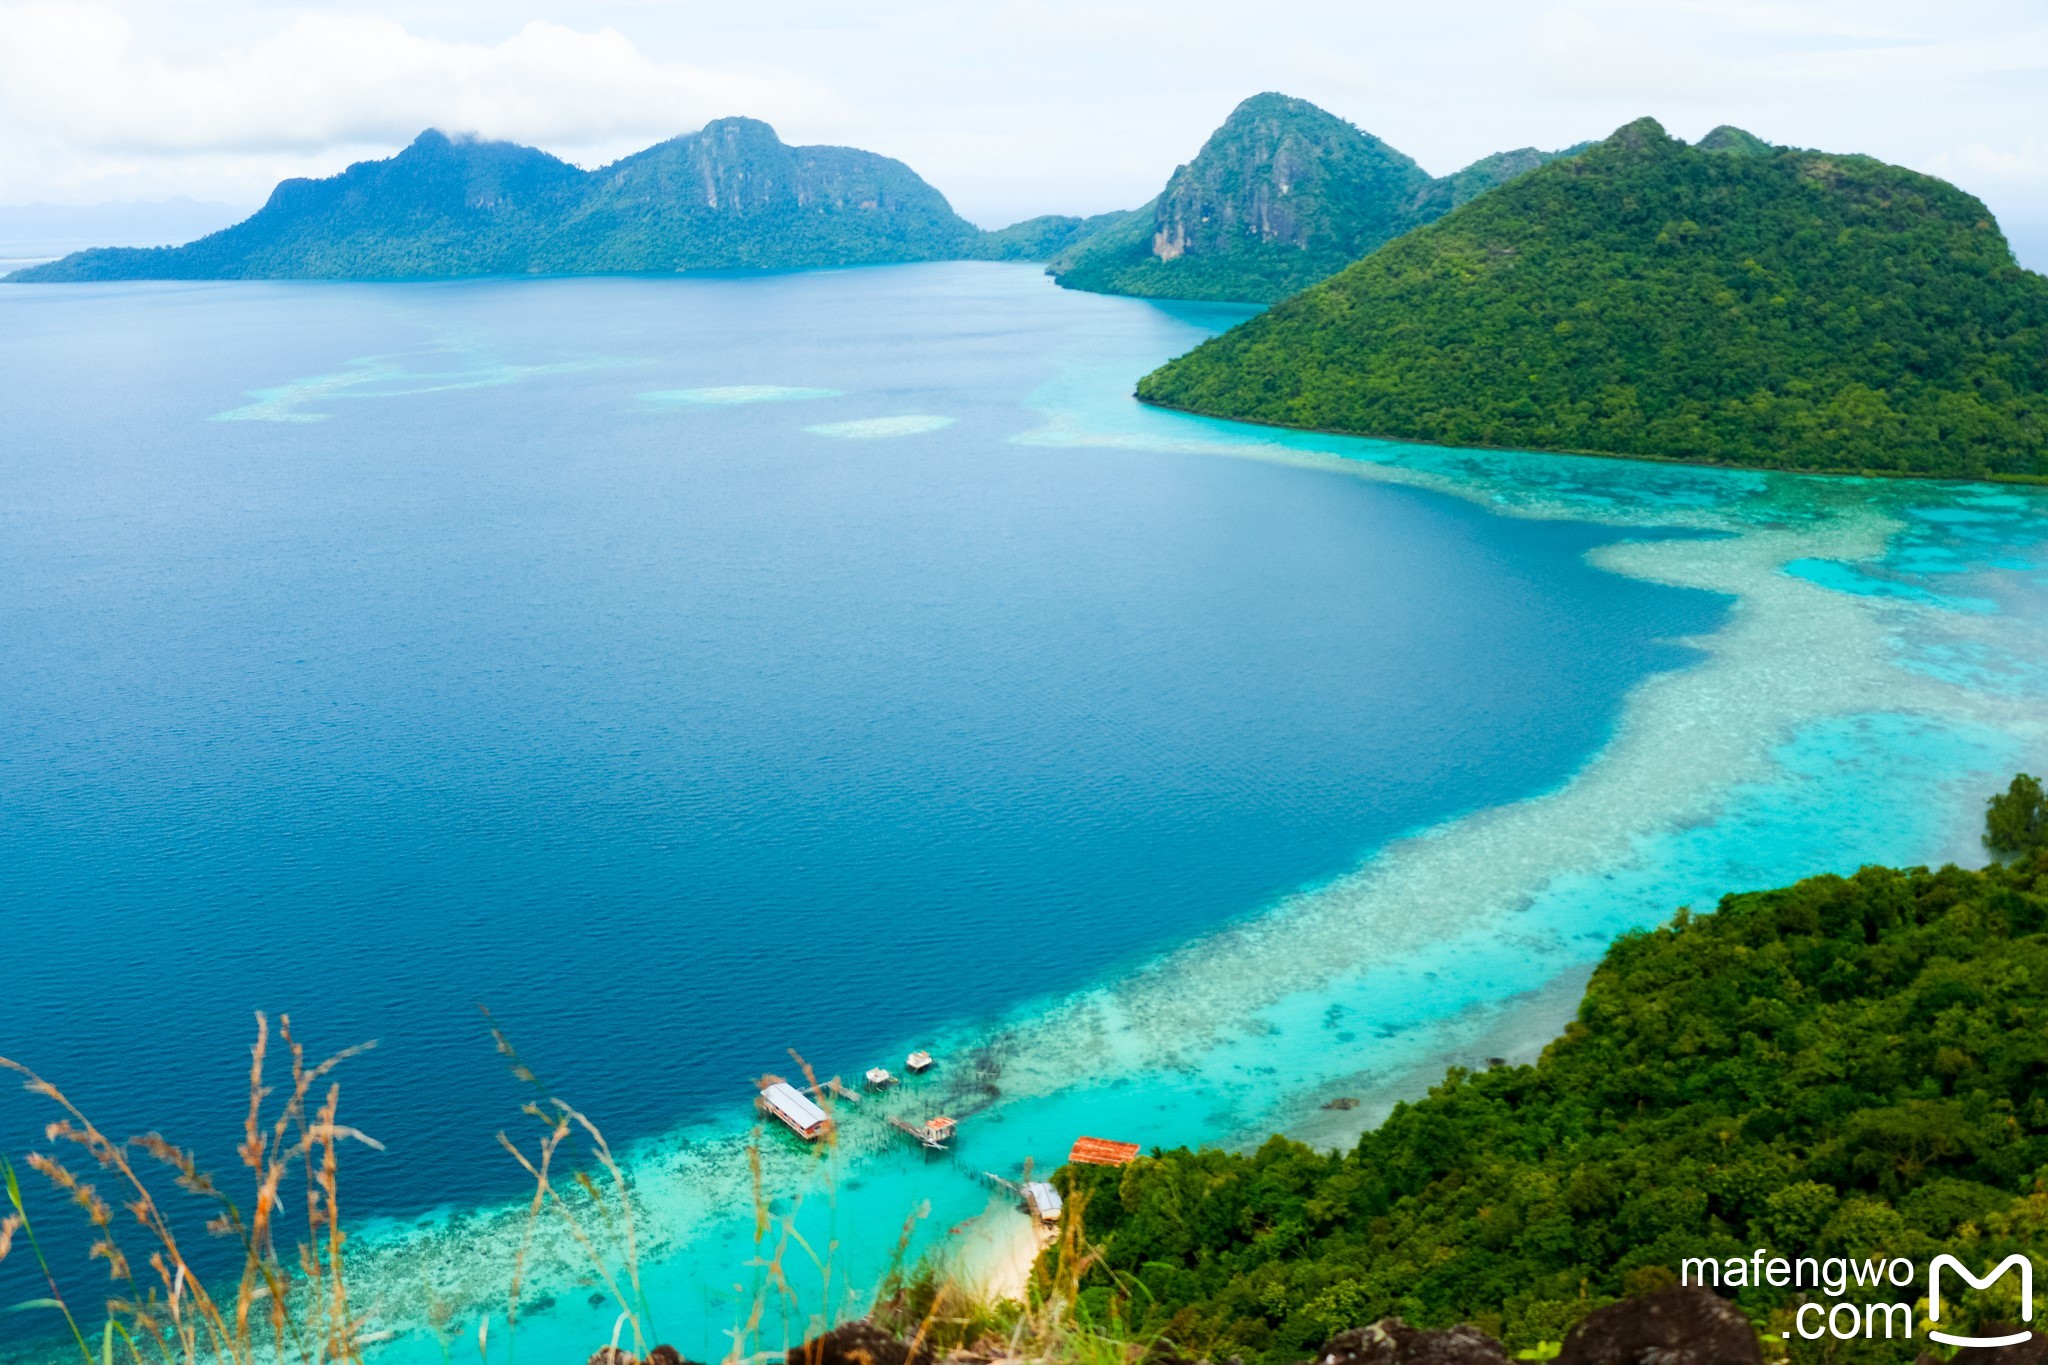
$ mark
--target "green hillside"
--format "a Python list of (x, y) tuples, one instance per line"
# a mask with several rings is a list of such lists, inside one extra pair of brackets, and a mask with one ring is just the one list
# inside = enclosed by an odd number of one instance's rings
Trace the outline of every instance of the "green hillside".
[(1047, 261), (1067, 250), (1084, 238), (1100, 232), (1129, 215), (1125, 212), (1112, 212), (1086, 217), (1067, 215), (1040, 215), (997, 229), (984, 232), (966, 247), (963, 254), (972, 259), (1015, 261)]
[[(1570, 1324), (1604, 1302), (1667, 1285), (1685, 1257), (1909, 1257), (1921, 1265), (1945, 1250), (1978, 1267), (2039, 1243), (2048, 1226), (2048, 840), (2038, 785), (2022, 779), (1994, 814), (2018, 860), (1980, 872), (1873, 869), (1725, 899), (1718, 910), (1618, 940), (1592, 978), (1575, 1021), (1535, 1065), (1452, 1072), (1426, 1099), (1401, 1106), (1349, 1153), (1324, 1155), (1277, 1137), (1253, 1154), (1172, 1150), (1119, 1170), (1073, 1165), (1061, 1174), (1104, 1258), (1081, 1302), (1099, 1320), (1115, 1316), (1140, 1335), (1163, 1333), (1184, 1357), (1293, 1365), (1335, 1333), (1391, 1314), (1430, 1328), (1471, 1321), (1520, 1349), (1559, 1339)], [(1775, 1338), (1802, 1291), (1763, 1284), (1726, 1291)], [(1844, 1347), (1791, 1340), (1793, 1360), (1912, 1360), (1924, 1341)], [(1967, 1317), (2010, 1315), (2016, 1304), (1988, 1298), (1960, 1305)], [(1854, 1290), (1851, 1299), (1911, 1300), (1921, 1289)]]
[(1276, 94), (1247, 99), (1158, 199), (1138, 210), (1083, 217), (1043, 215), (988, 233), (958, 217), (942, 195), (901, 162), (854, 148), (787, 145), (757, 119), (726, 118), (589, 172), (528, 146), (427, 132), (392, 158), (356, 163), (334, 177), (283, 181), (260, 211), (232, 227), (178, 247), (92, 249), (6, 277), (15, 283), (134, 279), (397, 279), (514, 274), (660, 273), (709, 269), (783, 269), (953, 259), (1054, 261), (1058, 281), (1071, 287), (1157, 296), (1262, 301), (1280, 298), (1335, 271), (1391, 237), (1549, 158), (1533, 149), (1498, 154), (1443, 180), (1433, 180), (1407, 157), (1315, 106)]
[(1107, 222), (1053, 258), (1050, 272), (1065, 287), (1100, 292), (1199, 300), (1267, 302), (1284, 297), (1330, 275), (1392, 238), (1558, 155), (1527, 148), (1493, 155), (1449, 177), (1434, 179), (1411, 159), (1379, 139), (1306, 101), (1267, 92), (1242, 101), (1188, 164), (1178, 167), (1157, 200)]
[(1248, 98), (1236, 108), (1189, 163), (1177, 169), (1154, 204), (1055, 262), (1054, 275), (1066, 287), (1106, 292), (1203, 299), (1274, 299), (1323, 277), (1411, 226), (1434, 181), (1417, 163), (1371, 135), (1305, 101), (1270, 93)]
[(1963, 476), (2048, 476), (2048, 280), (2020, 269), (1981, 202), (1942, 181), (1869, 158), (1779, 149), (1729, 128), (1690, 148), (1644, 118), (1580, 155), (1540, 167), (1390, 244), (1336, 276), (1146, 376), (1137, 387), (1142, 400), (1222, 417), (1391, 438), (1719, 462), (1769, 468)]

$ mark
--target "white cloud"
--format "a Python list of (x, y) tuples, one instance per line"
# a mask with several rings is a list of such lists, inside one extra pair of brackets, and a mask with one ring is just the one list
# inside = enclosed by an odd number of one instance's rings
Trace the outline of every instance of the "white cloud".
[(0, 201), (189, 195), (255, 202), (284, 174), (330, 174), (353, 158), (387, 153), (429, 124), (517, 138), (589, 165), (730, 112), (765, 118), (792, 141), (839, 141), (903, 158), (978, 222), (1129, 206), (1148, 198), (1239, 98), (1269, 88), (1309, 98), (1376, 133), (1440, 173), (1507, 146), (1565, 146), (1648, 113), (1685, 138), (1730, 121), (1776, 141), (1868, 153), (1952, 177), (2007, 218), (2048, 204), (2048, 183), (2027, 140), (2048, 127), (2048, 12), (2032, 0), (1610, 0), (1295, 0), (1283, 5), (1220, 0), (800, 0), (753, 6), (667, 0), (527, 0), (515, 32), (492, 0), (223, 0), (118, 0), (9, 7), (0, 0)]
[(710, 118), (737, 112), (768, 111), (808, 118), (830, 116), (835, 101), (818, 82), (768, 66), (713, 67), (653, 60), (614, 27), (583, 31), (537, 20), (497, 43), (455, 42), (419, 35), (390, 18), (313, 11), (252, 42), (179, 61), (147, 50), (127, 17), (105, 7), (77, 4), (0, 5), (0, 165), (71, 160), (73, 179), (148, 162), (187, 161), (203, 174), (206, 163), (272, 167), (310, 157), (330, 164), (337, 149), (390, 148), (429, 126), (541, 144), (562, 151), (620, 151), (696, 128)]
[(2010, 148), (1995, 148), (1981, 142), (1970, 143), (1953, 153), (1946, 153), (1933, 158), (1929, 169), (1938, 174), (1950, 175), (1983, 176), (2005, 180), (2048, 182), (2048, 144), (2029, 137)]

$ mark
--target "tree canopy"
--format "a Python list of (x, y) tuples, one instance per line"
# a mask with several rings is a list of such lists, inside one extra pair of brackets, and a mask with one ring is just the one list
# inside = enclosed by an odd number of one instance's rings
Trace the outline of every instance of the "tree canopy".
[(1546, 164), (1385, 245), (1354, 265), (1143, 378), (1140, 399), (1214, 416), (1398, 439), (1708, 461), (1764, 468), (1957, 476), (2048, 476), (2048, 281), (2017, 266), (1988, 209), (1946, 182), (1866, 157), (1778, 149), (1725, 127), (1691, 148), (1644, 118), (1580, 155)]
[[(1393, 1314), (1429, 1328), (1473, 1321), (1519, 1349), (1554, 1340), (1594, 1306), (1671, 1283), (1684, 1257), (1911, 1257), (1920, 1265), (1945, 1250), (1976, 1266), (2040, 1244), (2048, 1218), (2048, 850), (1980, 871), (1871, 868), (1724, 899), (1718, 910), (1618, 939), (1592, 977), (1575, 1020), (1535, 1065), (1452, 1071), (1425, 1099), (1401, 1105), (1349, 1152), (1324, 1154), (1277, 1136), (1251, 1154), (1186, 1149), (1157, 1153), (1120, 1170), (1073, 1165), (1060, 1173), (1102, 1252), (1083, 1306), (1169, 1340), (1186, 1355), (1298, 1363), (1333, 1333)], [(1753, 1284), (1724, 1291), (1775, 1337), (1803, 1291)], [(1913, 1360), (1914, 1343), (1878, 1341), (1833, 1359)], [(1911, 1301), (1921, 1290), (1886, 1288), (1876, 1297)], [(1795, 1360), (1815, 1349), (1792, 1338)]]

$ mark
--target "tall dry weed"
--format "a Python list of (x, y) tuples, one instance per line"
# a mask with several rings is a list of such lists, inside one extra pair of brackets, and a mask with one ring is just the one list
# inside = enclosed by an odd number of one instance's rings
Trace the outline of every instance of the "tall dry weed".
[[(279, 1016), (278, 1035), (289, 1055), (291, 1086), (273, 1114), (265, 1106), (275, 1093), (266, 1081), (271, 1025), (259, 1012), (249, 1078), (249, 1100), (238, 1157), (251, 1176), (247, 1211), (183, 1150), (155, 1131), (119, 1141), (109, 1138), (62, 1091), (19, 1062), (0, 1056), (0, 1066), (22, 1077), (24, 1088), (62, 1111), (43, 1131), (53, 1150), (30, 1153), (28, 1166), (84, 1216), (91, 1233), (90, 1259), (105, 1263), (109, 1286), (91, 1311), (65, 1294), (35, 1232), (13, 1165), (4, 1166), (10, 1230), (0, 1241), (5, 1256), (15, 1227), (27, 1235), (50, 1295), (27, 1306), (60, 1312), (85, 1365), (96, 1365), (84, 1320), (97, 1316), (98, 1365), (110, 1365), (118, 1353), (133, 1365), (254, 1365), (257, 1360), (319, 1365), (360, 1362), (359, 1325), (346, 1297), (337, 1149), (344, 1140), (381, 1145), (338, 1119), (339, 1085), (331, 1082), (316, 1107), (308, 1108), (315, 1089), (339, 1063), (375, 1045), (363, 1043), (310, 1066), (286, 1016)], [(242, 1266), (230, 1298), (210, 1290), (186, 1253), (177, 1222), (144, 1173), (152, 1171), (209, 1208), (205, 1231), (238, 1242)], [(292, 1186), (302, 1194), (306, 1224), (288, 1266), (280, 1253), (277, 1217)], [(96, 1186), (60, 1154), (77, 1148), (114, 1187), (125, 1221)], [(128, 1250), (131, 1237), (147, 1273), (138, 1272)]]
[[(0, 1061), (60, 1112), (43, 1130), (50, 1149), (29, 1154), (27, 1167), (85, 1220), (92, 1261), (107, 1274), (105, 1290), (66, 1292), (46, 1255), (15, 1167), (0, 1157), (10, 1213), (0, 1216), (0, 1261), (26, 1245), (49, 1292), (19, 1308), (59, 1313), (85, 1365), (362, 1365), (364, 1322), (350, 1300), (340, 1184), (341, 1144), (382, 1145), (340, 1120), (335, 1067), (375, 1045), (367, 1042), (310, 1065), (287, 1015), (278, 1017), (275, 1041), (285, 1053), (288, 1084), (274, 1088), (271, 1021), (258, 1013), (237, 1155), (249, 1189), (238, 1202), (192, 1156), (155, 1131), (116, 1142), (61, 1091), (19, 1061)], [(790, 1057), (832, 1124), (810, 1152), (819, 1171), (780, 1208), (766, 1177), (763, 1128), (757, 1125), (746, 1148), (753, 1216), (752, 1289), (739, 1298), (724, 1365), (765, 1365), (850, 1317), (869, 1316), (910, 1340), (914, 1353), (977, 1350), (1009, 1358), (1105, 1365), (1137, 1358), (1139, 1348), (1075, 1316), (1080, 1287), (1100, 1259), (1085, 1241), (1083, 1200), (1074, 1200), (1022, 1303), (986, 1301), (930, 1266), (905, 1268), (928, 1202), (910, 1212), (880, 1281), (864, 1291), (847, 1279), (837, 1232), (837, 1161), (843, 1089), (791, 1049)], [(533, 1125), (517, 1137), (501, 1130), (497, 1140), (533, 1181), (498, 1334), (488, 1311), (479, 1319), (473, 1343), (481, 1362), (501, 1340), (510, 1365), (542, 1220), (556, 1220), (617, 1309), (610, 1344), (643, 1357), (658, 1339), (640, 1264), (643, 1229), (632, 1180), (600, 1128), (537, 1076), (485, 1010), (493, 1040), (513, 1075), (534, 1093), (520, 1108)], [(183, 1223), (155, 1189), (163, 1181), (203, 1207), (205, 1233), (235, 1242), (240, 1267), (206, 1282), (188, 1252)], [(460, 1343), (451, 1309), (429, 1290), (429, 1324), (446, 1360)], [(826, 1202), (825, 1239), (818, 1243), (799, 1225), (806, 1206), (819, 1196)]]

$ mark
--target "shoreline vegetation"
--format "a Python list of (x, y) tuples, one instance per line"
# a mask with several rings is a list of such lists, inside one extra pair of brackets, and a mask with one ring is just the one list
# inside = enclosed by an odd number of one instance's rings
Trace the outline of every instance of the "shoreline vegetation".
[[(1987, 803), (1984, 870), (1876, 868), (1724, 897), (1718, 909), (1618, 938), (1592, 976), (1575, 1020), (1533, 1065), (1452, 1070), (1426, 1098), (1403, 1104), (1348, 1152), (1321, 1153), (1277, 1136), (1253, 1153), (1158, 1149), (1122, 1168), (1066, 1166), (1054, 1174), (1067, 1210), (1019, 1298), (998, 1297), (933, 1261), (910, 1262), (914, 1210), (874, 1291), (802, 1304), (782, 1266), (789, 1255), (816, 1257), (755, 1171), (754, 1296), (733, 1328), (726, 1362), (895, 1365), (1001, 1360), (1113, 1365), (1231, 1359), (1261, 1365), (1306, 1361), (1607, 1360), (1602, 1343), (1665, 1333), (1647, 1346), (1713, 1348), (1713, 1360), (1912, 1361), (1913, 1341), (1814, 1342), (1788, 1334), (1805, 1292), (1734, 1280), (1715, 1298), (1675, 1282), (1683, 1258), (1747, 1259), (1754, 1249), (1829, 1257), (1958, 1255), (1974, 1266), (2035, 1245), (2048, 1224), (2048, 795), (2025, 773)], [(559, 1220), (619, 1317), (597, 1365), (683, 1365), (643, 1287), (633, 1185), (596, 1125), (541, 1084), (495, 1025), (490, 1033), (513, 1075), (532, 1089), (523, 1128), (498, 1140), (535, 1183), (503, 1301), (460, 1306), (502, 1326), (457, 1330), (453, 1305), (425, 1324), (370, 1323), (350, 1295), (338, 1168), (343, 1147), (375, 1141), (342, 1122), (336, 1068), (370, 1044), (313, 1064), (287, 1019), (259, 1018), (238, 1158), (250, 1189), (245, 1204), (160, 1133), (115, 1140), (22, 1062), (0, 1060), (57, 1113), (23, 1171), (6, 1162), (0, 1255), (32, 1258), (49, 1294), (9, 1308), (64, 1323), (47, 1357), (100, 1365), (363, 1361), (400, 1326), (431, 1330), (448, 1360), (515, 1346), (535, 1227)], [(93, 1237), (86, 1273), (50, 1264), (36, 1226), (66, 1203)], [(200, 1275), (187, 1206), (241, 1253), (239, 1273)], [(1960, 1305), (1964, 1329), (2016, 1319), (2017, 1287), (2006, 1283)], [(275, 1105), (268, 1062), (281, 1049), (289, 1060)]]
[[(1309, 435), (1318, 435), (1440, 449), (1555, 455), (1753, 472), (1757, 466), (1700, 456), (1630, 453), (1563, 447), (1534, 448), (1529, 446), (1468, 441), (1442, 441), (1411, 437), (1379, 436), (1336, 428), (1299, 426), (1281, 421), (1244, 417), (1218, 418), (1237, 424)], [(1821, 470), (1789, 469), (1777, 472), (1809, 474), (1830, 477), (1934, 482), (2006, 484), (2020, 486), (2048, 486), (2048, 473), (1998, 473), (1964, 474), (1883, 469), (1838, 468)], [(1199, 409), (1179, 406), (1165, 401), (1134, 395), (1148, 407), (1195, 417), (1213, 416)]]
[(1725, 124), (1688, 147), (1648, 117), (1559, 152), (1519, 147), (1438, 178), (1386, 143), (1308, 102), (1269, 92), (1244, 100), (1147, 205), (1086, 218), (1045, 214), (990, 232), (968, 222), (905, 163), (854, 148), (786, 145), (765, 122), (729, 117), (589, 172), (533, 148), (427, 131), (391, 159), (360, 162), (325, 180), (285, 180), (248, 220), (179, 247), (90, 249), (6, 275), (7, 282), (240, 279), (403, 280), (802, 269), (957, 260), (1040, 262), (1062, 288), (1171, 300), (1274, 305), (1138, 380), (1136, 398), (1164, 409), (1296, 430), (1467, 448), (1554, 452), (1856, 476), (2048, 482), (2048, 279), (2019, 267), (1987, 207), (1947, 182), (1870, 158), (1781, 147)]
[(1339, 273), (1197, 347), (1138, 381), (1139, 400), (1202, 415), (1380, 439), (1685, 460), (1759, 469), (1985, 479), (2048, 477), (2048, 279), (2020, 268), (1983, 204), (1943, 181), (1869, 158), (1775, 148), (1730, 128), (1689, 147), (1642, 118), (1577, 156), (1549, 163), (1397, 239)]

